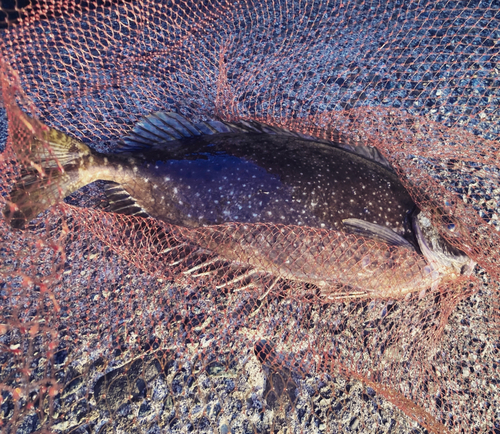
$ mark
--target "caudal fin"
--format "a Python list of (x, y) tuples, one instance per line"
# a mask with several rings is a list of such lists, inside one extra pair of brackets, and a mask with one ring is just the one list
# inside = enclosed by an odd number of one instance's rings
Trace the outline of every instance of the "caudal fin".
[(20, 163), (21, 169), (21, 176), (13, 187), (6, 205), (3, 210), (3, 215), (13, 228), (22, 228), (42, 211), (59, 202), (65, 197), (81, 187), (79, 180), (79, 171), (74, 169), (80, 166), (91, 153), (90, 149), (80, 141), (54, 129), (48, 127), (39, 121), (26, 115), (17, 107), (11, 107), (12, 117), (9, 121), (9, 134), (12, 146)]

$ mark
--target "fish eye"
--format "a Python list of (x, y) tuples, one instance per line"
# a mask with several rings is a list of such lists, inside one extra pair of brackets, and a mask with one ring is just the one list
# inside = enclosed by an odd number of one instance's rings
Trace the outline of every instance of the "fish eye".
[(441, 222), (443, 230), (446, 230), (447, 233), (454, 236), (455, 237), (460, 235), (460, 229), (459, 224), (453, 221), (450, 217), (446, 216), (441, 216)]
[(472, 267), (468, 264), (466, 264), (462, 266), (460, 272), (461, 275), (469, 275), (472, 271)]

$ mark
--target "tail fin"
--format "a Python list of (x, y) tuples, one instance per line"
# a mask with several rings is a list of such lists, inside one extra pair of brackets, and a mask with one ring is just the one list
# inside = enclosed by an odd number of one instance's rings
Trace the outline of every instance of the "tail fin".
[(21, 165), (21, 176), (14, 186), (10, 194), (10, 198), (3, 210), (4, 216), (13, 228), (22, 228), (42, 211), (59, 202), (65, 197), (80, 188), (79, 177), (79, 170), (70, 170), (80, 166), (86, 157), (90, 156), (91, 150), (84, 144), (78, 140), (45, 125), (39, 121), (26, 115), (16, 106), (12, 106), (10, 112), (12, 117), (9, 121), (9, 134), (11, 138), (11, 144)]

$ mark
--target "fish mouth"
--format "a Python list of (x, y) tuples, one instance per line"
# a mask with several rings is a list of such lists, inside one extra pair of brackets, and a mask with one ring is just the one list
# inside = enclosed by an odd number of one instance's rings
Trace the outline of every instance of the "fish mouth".
[(421, 251), (423, 255), (436, 272), (443, 276), (457, 277), (462, 275), (467, 276), (471, 275), (474, 269), (476, 262), (463, 252), (450, 244), (445, 238), (441, 236), (436, 227), (433, 226), (430, 218), (424, 213), (420, 211), (413, 219), (413, 228)]

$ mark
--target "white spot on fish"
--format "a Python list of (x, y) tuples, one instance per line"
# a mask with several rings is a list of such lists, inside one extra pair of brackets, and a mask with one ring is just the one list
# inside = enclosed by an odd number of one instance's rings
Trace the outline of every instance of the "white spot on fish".
[(364, 268), (368, 266), (369, 265), (371, 261), (369, 256), (364, 256), (362, 260), (362, 265)]

